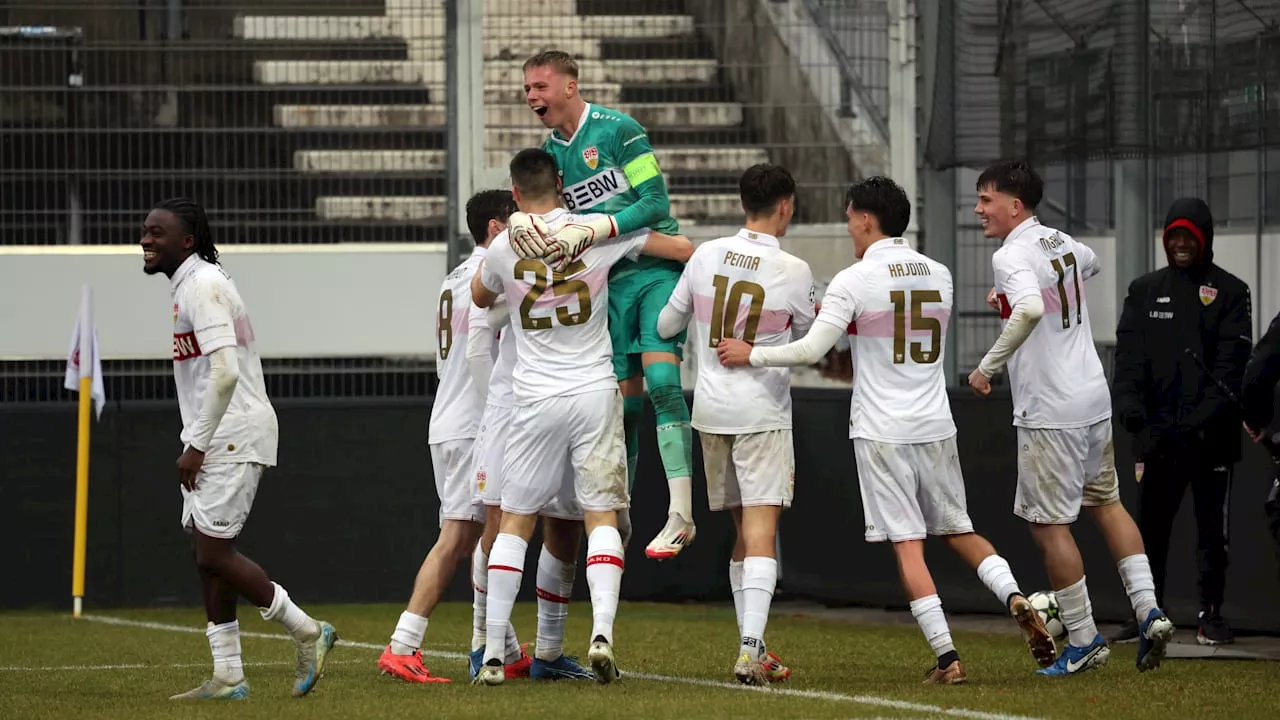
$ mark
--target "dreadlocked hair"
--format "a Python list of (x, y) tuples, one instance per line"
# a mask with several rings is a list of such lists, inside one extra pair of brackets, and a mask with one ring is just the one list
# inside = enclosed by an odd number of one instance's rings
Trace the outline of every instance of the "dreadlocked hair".
[(212, 234), (205, 210), (196, 201), (183, 197), (166, 199), (156, 205), (155, 209), (164, 210), (172, 213), (181, 220), (184, 232), (193, 236), (196, 254), (204, 260), (213, 264), (218, 264), (219, 254), (214, 244)]

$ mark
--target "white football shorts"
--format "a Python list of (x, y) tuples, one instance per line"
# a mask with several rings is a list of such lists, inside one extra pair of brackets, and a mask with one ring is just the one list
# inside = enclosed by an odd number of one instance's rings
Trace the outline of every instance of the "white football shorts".
[(204, 535), (224, 539), (235, 539), (242, 531), (250, 513), (265, 466), (255, 463), (221, 463), (204, 465), (197, 475), (196, 489), (192, 492), (180, 486), (183, 499), (181, 523), (184, 529), (194, 528)]
[(1101, 506), (1119, 501), (1118, 477), (1116, 473), (1111, 420), (1107, 419), (1086, 427), (1065, 429), (1047, 429), (1017, 428), (1018, 456), (1018, 475), (1013, 514), (1035, 524), (1070, 524), (1078, 519), (1081, 507)]
[(791, 507), (794, 490), (794, 455), (792, 429), (780, 429), (761, 432), (737, 435), (723, 435), (700, 432), (710, 511), (756, 506), (779, 506), (784, 509)]
[(620, 390), (614, 388), (552, 398), (514, 408), (503, 465), (502, 508), (504, 512), (526, 515), (537, 514), (552, 503), (567, 487), (571, 487), (582, 511), (599, 512), (622, 510), (628, 507), (626, 454)]
[(965, 488), (955, 440), (953, 436), (946, 439), (927, 443), (893, 444), (857, 438), (853, 440), (858, 478), (864, 511), (865, 539), (869, 542), (921, 540), (928, 535), (952, 535), (974, 532), (967, 510)]
[(429, 445), (435, 484), (440, 503), (439, 520), (442, 527), (444, 520), (484, 522), (483, 508), (473, 502), (471, 488), (473, 439), (457, 439)]
[[(474, 501), (490, 507), (502, 507), (503, 467), (506, 447), (511, 431), (512, 406), (487, 404), (482, 417), (474, 448), (474, 481), (472, 489)], [(551, 503), (540, 511), (538, 515), (573, 521), (582, 521), (583, 515), (574, 493), (571, 467), (565, 466), (566, 478), (561, 491)]]

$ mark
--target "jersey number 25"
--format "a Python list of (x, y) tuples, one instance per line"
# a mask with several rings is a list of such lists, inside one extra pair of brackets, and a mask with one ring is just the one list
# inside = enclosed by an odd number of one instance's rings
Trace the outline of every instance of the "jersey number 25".
[(534, 305), (545, 293), (549, 287), (553, 295), (558, 297), (576, 294), (579, 308), (575, 313), (563, 305), (555, 308), (555, 318), (561, 326), (573, 326), (585, 323), (590, 317), (592, 309), (590, 291), (585, 281), (566, 279), (587, 269), (584, 261), (578, 260), (568, 265), (562, 273), (553, 271), (541, 260), (526, 259), (516, 263), (514, 271), (516, 280), (524, 280), (529, 272), (535, 276), (533, 284), (522, 300), (520, 310), (522, 327), (527, 330), (548, 330), (554, 325), (550, 315), (535, 317), (530, 314)]

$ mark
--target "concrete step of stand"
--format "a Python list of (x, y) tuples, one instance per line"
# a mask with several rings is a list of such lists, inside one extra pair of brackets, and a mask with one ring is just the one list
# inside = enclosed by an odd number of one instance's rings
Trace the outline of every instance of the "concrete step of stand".
[[(304, 150), (294, 153), (294, 170), (312, 173), (433, 173), (446, 171), (447, 152), (443, 150)], [(739, 174), (749, 166), (768, 161), (768, 153), (762, 149), (749, 147), (735, 148), (703, 147), (699, 148), (659, 149), (655, 151), (660, 166), (667, 172), (699, 172), (714, 171), (729, 174)], [(510, 160), (511, 153), (503, 149), (486, 149), (486, 163), (488, 167), (504, 167)]]
[[(287, 128), (312, 127), (383, 127), (388, 128), (419, 127), (444, 127), (447, 122), (447, 105), (417, 105), (279, 105), (274, 108), (274, 124)], [(632, 116), (645, 127), (675, 126), (734, 127), (743, 124), (743, 107), (738, 103), (656, 104), (625, 104), (610, 106)], [(485, 104), (485, 125), (490, 128), (507, 128), (534, 129), (546, 134), (546, 130), (536, 115), (524, 104)]]
[[(254, 63), (254, 78), (256, 82), (274, 85), (341, 83), (346, 84), (407, 84), (420, 85), (443, 84), (447, 82), (445, 61), (371, 61), (262, 61)], [(711, 82), (716, 76), (719, 64), (714, 60), (585, 60), (579, 63), (580, 75), (594, 81), (626, 84)], [(519, 88), (524, 84), (523, 60), (484, 62), (483, 81), (486, 85), (508, 85)]]
[[(446, 211), (447, 198), (440, 196), (332, 196), (317, 198), (315, 211), (321, 220), (421, 221), (438, 221)], [(679, 194), (670, 196), (671, 210), (677, 219), (704, 220), (710, 218), (730, 218), (742, 216), (740, 197), (735, 194)]]
[[(629, 39), (689, 36), (694, 32), (693, 17), (684, 15), (622, 15), (578, 16), (570, 14), (544, 16), (514, 15), (485, 15), (483, 33), (487, 45), (490, 40), (501, 42), (513, 36), (535, 39), (543, 43), (563, 43), (583, 39), (625, 38)], [(442, 14), (370, 16), (238, 16), (233, 23), (234, 36), (241, 39), (286, 41), (293, 40), (348, 40), (378, 38), (443, 39), (445, 35), (445, 18)]]

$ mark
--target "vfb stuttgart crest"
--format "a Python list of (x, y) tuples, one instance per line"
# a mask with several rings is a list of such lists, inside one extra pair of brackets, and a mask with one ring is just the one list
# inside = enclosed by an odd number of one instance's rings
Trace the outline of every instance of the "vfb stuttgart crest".
[(593, 170), (597, 168), (599, 161), (599, 154), (596, 146), (592, 146), (583, 150), (582, 155), (584, 161), (589, 168)]
[(1145, 468), (1145, 464), (1142, 462), (1136, 462), (1135, 465), (1135, 478), (1138, 483), (1142, 481), (1144, 473)]
[(1210, 305), (1216, 298), (1218, 294), (1218, 289), (1203, 284), (1199, 289), (1199, 298), (1203, 305), (1206, 306)]

